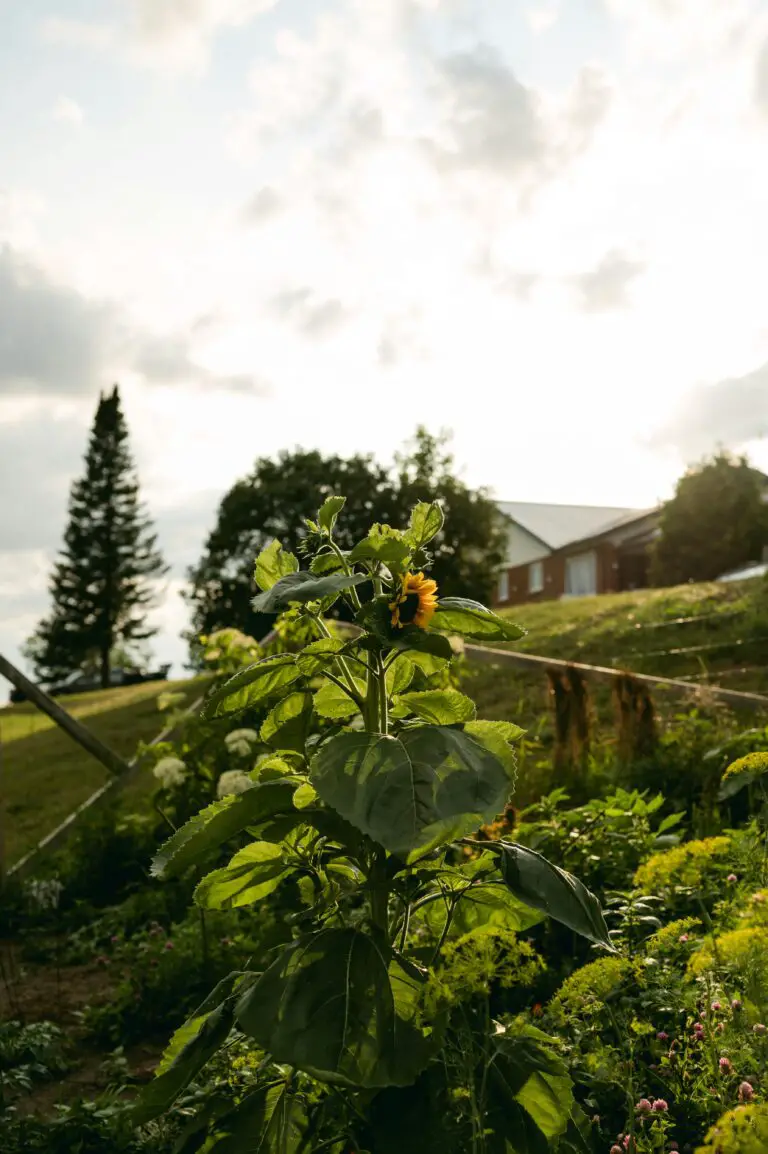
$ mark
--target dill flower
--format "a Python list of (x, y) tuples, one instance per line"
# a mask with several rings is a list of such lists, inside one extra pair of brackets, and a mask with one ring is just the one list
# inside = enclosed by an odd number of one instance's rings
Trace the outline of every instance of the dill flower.
[(434, 580), (426, 578), (423, 572), (415, 574), (405, 573), (398, 594), (388, 606), (392, 612), (391, 622), (394, 627), (401, 628), (405, 625), (414, 624), (422, 629), (426, 629), (437, 607), (437, 584)]
[(553, 1008), (576, 1014), (589, 1014), (597, 1012), (605, 1002), (618, 988), (631, 971), (632, 967), (628, 958), (603, 957), (585, 965), (568, 977), (562, 984), (553, 1001)]
[(662, 927), (650, 936), (645, 943), (647, 952), (662, 954), (673, 953), (679, 945), (688, 941), (689, 931), (700, 926), (700, 920), (694, 917), (684, 917), (673, 921)]
[(748, 970), (756, 970), (765, 972), (768, 968), (768, 938), (763, 928), (753, 927), (745, 927), (730, 931), (717, 937), (714, 942), (706, 945), (691, 957), (688, 963), (688, 973), (694, 976), (699, 976), (709, 970), (720, 968), (741, 974)]
[(768, 1147), (768, 1107), (764, 1104), (751, 1103), (738, 1106), (724, 1114), (710, 1129), (705, 1138), (705, 1143), (697, 1149), (696, 1154), (763, 1154)]
[(726, 836), (717, 836), (688, 842), (653, 855), (635, 871), (634, 884), (646, 890), (661, 889), (674, 885), (693, 887), (700, 886), (705, 876), (720, 863), (720, 859), (731, 849), (731, 840)]

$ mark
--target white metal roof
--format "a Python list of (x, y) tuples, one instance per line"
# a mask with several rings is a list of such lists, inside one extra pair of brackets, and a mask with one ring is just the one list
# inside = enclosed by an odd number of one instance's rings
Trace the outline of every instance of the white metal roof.
[(768, 563), (755, 563), (727, 573), (720, 576), (717, 580), (722, 581), (730, 581), (745, 580), (750, 578), (762, 576), (768, 573)]
[(648, 509), (631, 509), (624, 507), (608, 507), (550, 504), (527, 502), (499, 502), (499, 507), (503, 514), (545, 543), (551, 549), (558, 549), (570, 543), (585, 539), (639, 518), (653, 511)]

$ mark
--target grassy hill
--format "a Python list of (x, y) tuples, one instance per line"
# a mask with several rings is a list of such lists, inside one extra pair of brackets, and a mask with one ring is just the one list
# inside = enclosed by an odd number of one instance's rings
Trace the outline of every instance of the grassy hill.
[(503, 612), (529, 631), (525, 637), (508, 648), (593, 664), (622, 667), (634, 671), (700, 682), (707, 680), (737, 689), (768, 693), (768, 583), (761, 578), (742, 582), (693, 584), (668, 589), (648, 590), (526, 605)]
[[(524, 606), (505, 612), (528, 630), (526, 637), (508, 647), (592, 664), (613, 665), (634, 670), (768, 693), (768, 582), (756, 580), (739, 583), (694, 585)], [(0, 740), (2, 747), (0, 802), (4, 812), (7, 863), (15, 861), (108, 778), (105, 770), (31, 704), (0, 708)], [(158, 694), (170, 689), (184, 692), (190, 704), (206, 684), (202, 679), (110, 689), (63, 699), (61, 703), (118, 753), (129, 760), (141, 740), (150, 741), (164, 726), (156, 704)], [(551, 725), (544, 675), (502, 667), (467, 667), (468, 690), (476, 697), (481, 716), (512, 719), (524, 725), (532, 735), (546, 737)], [(610, 724), (611, 708), (609, 690), (597, 689), (594, 695), (601, 721)], [(148, 776), (130, 787), (126, 799), (132, 801), (151, 785)], [(676, 699), (670, 703), (674, 712), (680, 705)]]
[[(30, 702), (0, 709), (0, 811), (5, 830), (6, 862), (11, 865), (109, 778), (107, 771)], [(147, 683), (123, 688), (115, 688), (62, 698), (61, 705), (83, 722), (106, 744), (127, 760), (133, 756), (139, 742), (152, 740), (164, 727), (164, 716), (157, 709), (157, 697), (163, 691), (183, 692), (189, 704), (199, 695), (207, 679), (188, 679), (184, 681)], [(132, 798), (150, 784), (147, 778), (129, 786), (128, 796)]]

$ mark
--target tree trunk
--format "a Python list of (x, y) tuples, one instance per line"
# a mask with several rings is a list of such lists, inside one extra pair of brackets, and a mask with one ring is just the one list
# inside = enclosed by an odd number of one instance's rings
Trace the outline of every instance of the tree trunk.
[(110, 660), (111, 646), (108, 641), (107, 644), (101, 648), (100, 655), (100, 683), (102, 688), (105, 689), (109, 687), (110, 683), (111, 664)]

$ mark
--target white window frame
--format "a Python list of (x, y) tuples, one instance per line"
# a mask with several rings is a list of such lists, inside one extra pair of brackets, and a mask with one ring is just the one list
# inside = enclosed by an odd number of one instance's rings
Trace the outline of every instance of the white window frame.
[(499, 572), (498, 588), (497, 593), (499, 602), (509, 601), (509, 571), (505, 569)]
[(529, 564), (528, 569), (528, 593), (533, 594), (543, 592), (544, 588), (544, 570), (543, 561), (539, 560)]

